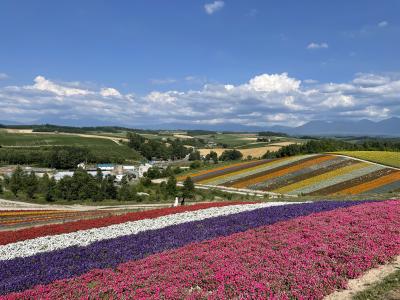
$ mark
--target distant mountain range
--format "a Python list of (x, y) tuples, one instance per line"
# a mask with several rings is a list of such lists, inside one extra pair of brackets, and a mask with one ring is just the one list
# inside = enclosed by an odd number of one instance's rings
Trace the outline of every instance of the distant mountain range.
[[(397, 116), (377, 122), (365, 119), (357, 121), (311, 121), (303, 125), (297, 127), (279, 126), (262, 127), (252, 126), (247, 126), (234, 123), (230, 123), (210, 125), (206, 124), (202, 125), (197, 124), (177, 123), (154, 124), (150, 126), (132, 126), (131, 128), (161, 130), (199, 130), (226, 131), (249, 132), (271, 131), (284, 133), (292, 135), (337, 136), (347, 136), (351, 135), (358, 136), (393, 136), (400, 137), (400, 120)], [(43, 123), (48, 123), (60, 125), (79, 126), (120, 126), (131, 127), (124, 124), (113, 124), (111, 120), (105, 123), (94, 120), (91, 122), (69, 124), (64, 122), (61, 124), (55, 120), (48, 121)], [(19, 123), (4, 122), (0, 121), (0, 124), (17, 125), (24, 125)]]
[(189, 130), (194, 129), (198, 129), (220, 131), (246, 131), (251, 132), (258, 131), (270, 131), (286, 133), (292, 135), (304, 135), (327, 136), (346, 136), (350, 135), (359, 136), (400, 136), (400, 118), (394, 117), (377, 122), (375, 122), (365, 119), (357, 121), (311, 121), (303, 125), (297, 127), (279, 126), (264, 127), (248, 126), (230, 123), (226, 124), (210, 125), (174, 124), (153, 125), (153, 129), (157, 129), (161, 128)]
[(330, 122), (324, 121), (311, 121), (303, 125), (294, 128), (282, 126), (275, 126), (271, 128), (271, 130), (283, 132), (288, 134), (299, 135), (337, 135), (376, 136), (400, 136), (400, 118), (394, 117), (377, 122), (375, 122), (365, 119), (357, 121), (334, 121)]

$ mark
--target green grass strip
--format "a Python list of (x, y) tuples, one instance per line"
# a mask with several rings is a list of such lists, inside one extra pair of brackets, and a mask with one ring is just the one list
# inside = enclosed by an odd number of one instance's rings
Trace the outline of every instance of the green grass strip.
[(386, 277), (380, 282), (370, 286), (369, 288), (363, 291), (356, 294), (352, 299), (355, 300), (370, 300), (374, 299), (381, 300), (400, 299), (400, 268), (396, 272)]

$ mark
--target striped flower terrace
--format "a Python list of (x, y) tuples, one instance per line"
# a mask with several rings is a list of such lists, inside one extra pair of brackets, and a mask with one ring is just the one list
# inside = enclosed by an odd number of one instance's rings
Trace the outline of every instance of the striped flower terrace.
[(386, 262), (400, 254), (400, 201), (392, 200), (378, 202), (324, 201), (308, 203), (267, 202), (263, 203), (236, 203), (222, 202), (156, 210), (97, 219), (66, 223), (67, 227), (52, 225), (2, 233), (0, 241), (0, 299), (80, 299), (84, 298), (181, 299), (230, 299), (234, 298), (263, 299), (267, 298), (282, 299), (297, 298), (320, 299), (337, 289), (345, 287), (348, 279), (357, 277), (370, 268)]
[(193, 174), (193, 179), (196, 183), (211, 186), (221, 186), (242, 189), (256, 190), (289, 195), (315, 195), (319, 196), (330, 195), (360, 194), (364, 193), (382, 191), (389, 193), (399, 190), (400, 178), (400, 171), (384, 166), (332, 154), (309, 154), (282, 158), (243, 163), (209, 170)]

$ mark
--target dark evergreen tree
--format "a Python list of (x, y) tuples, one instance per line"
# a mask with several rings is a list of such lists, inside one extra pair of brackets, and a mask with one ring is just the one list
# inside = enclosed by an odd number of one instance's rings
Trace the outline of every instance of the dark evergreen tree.
[(16, 169), (12, 174), (9, 183), (9, 188), (14, 195), (15, 196), (17, 196), (19, 191), (22, 190), (23, 187), (24, 173), (21, 167), (19, 166), (18, 165)]
[(183, 185), (182, 192), (182, 196), (184, 199), (187, 198), (193, 198), (195, 194), (195, 188), (193, 180), (192, 181), (191, 177), (188, 177), (184, 180)]
[(48, 182), (46, 189), (44, 193), (45, 199), (50, 202), (55, 200), (56, 194), (57, 185), (56, 181), (53, 176)]
[(35, 194), (37, 191), (39, 186), (38, 185), (38, 180), (36, 174), (33, 172), (26, 176), (24, 176), (23, 185), (23, 189), (29, 199), (33, 199)]
[(176, 176), (171, 175), (168, 179), (166, 186), (166, 193), (171, 196), (175, 197), (177, 193), (177, 181), (175, 177)]

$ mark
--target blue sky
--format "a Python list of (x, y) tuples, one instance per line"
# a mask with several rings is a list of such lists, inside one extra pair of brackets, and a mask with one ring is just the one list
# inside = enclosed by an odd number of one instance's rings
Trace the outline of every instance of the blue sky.
[(298, 125), (311, 120), (368, 119), (377, 120), (400, 115), (400, 1), (392, 1), (220, 1), (5, 1), (0, 2), (0, 120), (7, 122), (45, 122), (84, 125), (114, 124), (132, 126), (152, 124), (192, 124), (201, 126), (233, 123), (256, 126), (283, 125)]

